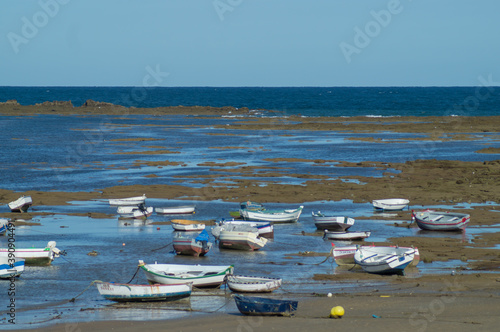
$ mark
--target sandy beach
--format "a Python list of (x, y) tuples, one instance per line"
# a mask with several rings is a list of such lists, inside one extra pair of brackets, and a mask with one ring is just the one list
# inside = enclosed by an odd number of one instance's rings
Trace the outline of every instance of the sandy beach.
[[(465, 268), (451, 275), (436, 274), (410, 278), (398, 276), (361, 275), (315, 275), (315, 279), (330, 283), (356, 282), (360, 284), (359, 291), (336, 293), (330, 298), (323, 294), (288, 294), (290, 298), (299, 298), (299, 309), (293, 317), (246, 317), (237, 312), (223, 314), (216, 312), (180, 320), (138, 322), (134, 321), (87, 322), (53, 325), (33, 330), (40, 331), (136, 331), (146, 329), (150, 331), (271, 331), (303, 331), (311, 328), (320, 331), (336, 329), (350, 331), (362, 329), (380, 331), (395, 328), (405, 331), (469, 330), (492, 331), (498, 330), (500, 297), (500, 251), (497, 246), (500, 241), (500, 232), (484, 232), (469, 243), (444, 236), (391, 238), (390, 242), (401, 245), (414, 245), (420, 249), (423, 262), (458, 260), (467, 263)], [(480, 162), (429, 159), (408, 161), (400, 163), (370, 162), (353, 163), (326, 158), (305, 161), (320, 164), (330, 163), (338, 167), (374, 167), (384, 171), (384, 177), (355, 177), (356, 182), (325, 178), (320, 181), (307, 181), (309, 174), (296, 174), (286, 169), (267, 170), (267, 178), (286, 176), (305, 179), (305, 185), (300, 187), (270, 181), (264, 186), (256, 186), (250, 180), (234, 179), (235, 185), (207, 190), (199, 197), (194, 196), (191, 188), (181, 185), (140, 185), (99, 188), (92, 192), (53, 192), (29, 191), (20, 193), (0, 188), (1, 201), (15, 200), (20, 194), (30, 195), (40, 205), (63, 205), (70, 201), (135, 196), (147, 192), (149, 197), (184, 198), (199, 200), (222, 200), (235, 203), (246, 200), (281, 203), (300, 203), (315, 200), (333, 200), (349, 199), (355, 202), (370, 202), (375, 198), (403, 196), (411, 201), (412, 208), (438, 204), (469, 213), (475, 225), (487, 228), (498, 224), (498, 198), (500, 194), (500, 160)], [(292, 136), (294, 130), (348, 131), (354, 133), (373, 133), (381, 131), (422, 134), (422, 149), (430, 149), (429, 141), (468, 141), (479, 140), (487, 134), (497, 142), (500, 137), (496, 133), (500, 124), (500, 117), (338, 118), (313, 118), (289, 117), (285, 119), (273, 118), (246, 118), (232, 128), (270, 131), (277, 129), (289, 131)], [(74, 107), (66, 102), (45, 103), (37, 106), (22, 106), (12, 101), (0, 104), (0, 114), (21, 116), (41, 114), (111, 114), (122, 117), (130, 113), (141, 114), (192, 114), (216, 116), (231, 114), (250, 115), (248, 109), (197, 107), (187, 107), (148, 109), (130, 109), (105, 103), (91, 102), (81, 107)], [(258, 167), (218, 161), (210, 165), (214, 173), (197, 177), (196, 181), (210, 188), (221, 177), (217, 175), (218, 168), (231, 166), (231, 172), (248, 176), (262, 176)], [(407, 224), (394, 222), (394, 227), (417, 227), (411, 222), (411, 211), (405, 210), (383, 219), (407, 220)], [(343, 319), (329, 319), (330, 309), (338, 304), (346, 310)], [(381, 281), (385, 285), (375, 289), (362, 286), (366, 281)], [(27, 221), (15, 221), (18, 215), (4, 212), (0, 217), (11, 218), (20, 226)], [(479, 153), (498, 153), (498, 149), (486, 145)], [(468, 208), (466, 204), (494, 202), (494, 204)], [(296, 161), (280, 158), (269, 162), (291, 162)], [(92, 218), (100, 218), (106, 215), (88, 214)], [(377, 139), (359, 138), (376, 143)], [(169, 147), (157, 147), (162, 152)]]
[[(132, 321), (85, 322), (53, 325), (36, 331), (136, 331), (146, 329), (150, 331), (176, 331), (195, 332), (201, 329), (208, 331), (300, 331), (311, 329), (318, 331), (340, 330), (345, 331), (356, 331), (363, 329), (374, 331), (385, 331), (392, 328), (404, 331), (432, 331), (443, 330), (466, 331), (496, 331), (498, 327), (498, 308), (500, 301), (498, 292), (500, 279), (497, 275), (489, 273), (479, 273), (472, 275), (427, 276), (416, 279), (409, 279), (393, 276), (374, 276), (374, 278), (392, 278), (388, 286), (352, 293), (333, 294), (332, 298), (323, 294), (312, 294), (307, 297), (298, 298), (300, 306), (293, 317), (278, 317), (244, 316), (237, 312), (226, 314), (214, 313), (178, 320), (140, 322)], [(336, 306), (343, 306), (345, 313), (342, 319), (330, 318), (330, 310)], [(294, 295), (290, 294), (287, 298), (297, 299)], [(359, 280), (361, 290), (363, 281)]]

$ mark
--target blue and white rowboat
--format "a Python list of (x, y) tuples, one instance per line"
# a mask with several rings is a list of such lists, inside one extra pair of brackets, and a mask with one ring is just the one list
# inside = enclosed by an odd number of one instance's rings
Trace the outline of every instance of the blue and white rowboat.
[[(18, 276), (24, 272), (25, 264), (25, 260), (21, 258), (10, 258), (7, 256), (0, 256), (0, 279), (6, 279)], [(12, 260), (14, 260), (14, 264), (12, 264)]]
[(167, 285), (159, 284), (149, 285), (127, 284), (123, 284), (107, 282), (95, 281), (95, 284), (100, 294), (105, 298), (109, 300), (121, 302), (140, 301), (140, 302), (151, 301), (165, 301), (181, 299), (190, 296), (192, 289), (192, 283), (180, 284), (171, 284)]

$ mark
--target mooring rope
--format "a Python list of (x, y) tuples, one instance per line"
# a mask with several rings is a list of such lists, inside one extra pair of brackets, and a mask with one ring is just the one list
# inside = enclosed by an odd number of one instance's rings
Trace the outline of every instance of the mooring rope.
[(140, 268), (140, 266), (138, 266), (134, 274), (130, 280), (130, 281), (127, 282), (128, 285), (131, 281), (132, 283), (132, 281), (135, 277)]
[(103, 282), (99, 280), (95, 280), (93, 281), (80, 293), (76, 296), (69, 300), (68, 302), (73, 302), (86, 291), (95, 283), (98, 282)]
[(171, 245), (172, 244), (174, 243), (172, 242), (168, 244), (159, 248), (154, 249), (150, 250), (154, 252), (155, 251), (157, 251), (163, 249)]
[[(334, 247), (333, 246), (329, 253), (324, 260), (319, 263), (300, 263), (300, 265), (318, 265), (322, 264), (327, 261), (331, 258), (333, 259), (333, 254)], [(333, 262), (333, 260), (332, 259), (332, 264)]]

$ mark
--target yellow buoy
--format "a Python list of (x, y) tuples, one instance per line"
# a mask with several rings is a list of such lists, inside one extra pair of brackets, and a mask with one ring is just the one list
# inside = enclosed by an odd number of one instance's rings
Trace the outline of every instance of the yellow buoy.
[(330, 318), (342, 318), (345, 312), (343, 307), (341, 306), (336, 306), (331, 309)]

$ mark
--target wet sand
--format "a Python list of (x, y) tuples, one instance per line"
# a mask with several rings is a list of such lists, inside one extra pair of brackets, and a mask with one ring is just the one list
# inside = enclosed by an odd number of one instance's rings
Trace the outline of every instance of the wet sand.
[[(322, 330), (337, 328), (344, 330), (366, 329), (380, 331), (392, 327), (414, 331), (446, 329), (465, 330), (495, 330), (500, 320), (498, 316), (500, 280), (500, 251), (494, 248), (500, 241), (500, 233), (489, 232), (475, 237), (473, 243), (448, 238), (445, 234), (436, 238), (420, 237), (392, 238), (391, 243), (401, 245), (413, 245), (419, 248), (424, 262), (456, 260), (467, 262), (467, 268), (476, 272), (458, 271), (456, 276), (427, 275), (415, 279), (364, 274), (362, 280), (388, 281), (387, 288), (350, 294), (336, 294), (331, 298), (318, 296), (302, 298), (298, 314), (292, 318), (249, 318), (236, 313), (214, 314), (178, 321), (154, 322), (86, 322), (70, 327), (72, 331), (119, 329), (125, 331), (147, 330), (197, 331), (201, 328), (210, 331), (249, 330), (287, 330), (300, 331), (311, 328)], [(191, 188), (180, 185), (120, 186), (99, 189), (93, 192), (46, 192), (32, 191), (21, 193), (0, 189), (0, 200), (5, 201), (15, 200), (21, 194), (31, 195), (35, 205), (63, 205), (70, 201), (136, 196), (145, 193), (152, 198), (176, 198), (181, 196), (193, 200), (222, 200), (232, 202), (251, 201), (285, 203), (302, 203), (310, 201), (351, 199), (355, 202), (370, 202), (374, 199), (397, 197), (409, 198), (412, 209), (418, 210), (428, 205), (440, 205), (456, 208), (471, 214), (471, 224), (485, 228), (498, 224), (498, 198), (500, 194), (500, 160), (483, 162), (467, 162), (448, 160), (418, 160), (401, 163), (367, 162), (355, 163), (325, 159), (307, 161), (318, 164), (331, 163), (338, 167), (373, 167), (384, 170), (386, 176), (379, 178), (349, 176), (359, 182), (325, 179), (307, 182), (308, 174), (292, 174), (289, 169), (265, 167), (266, 177), (289, 176), (307, 180), (304, 186), (297, 186), (268, 182), (266, 186), (258, 186), (249, 180), (230, 180), (236, 183), (230, 187), (212, 186), (213, 181), (222, 178), (217, 175), (218, 167), (229, 166), (223, 162), (210, 164), (215, 174), (196, 178), (209, 189), (203, 191), (203, 196), (194, 196)], [(499, 140), (500, 117), (311, 118), (287, 117), (283, 118), (245, 118), (231, 129), (286, 130), (293, 136), (293, 130), (324, 130), (360, 133), (383, 131), (421, 134), (422, 149), (430, 148), (427, 142), (434, 140), (469, 140), (484, 139), (485, 135), (494, 141)], [(95, 102), (81, 107), (73, 107), (64, 102), (47, 103), (39, 106), (22, 106), (13, 102), (0, 104), (0, 114), (26, 116), (41, 114), (115, 114), (120, 117), (129, 114), (191, 114), (211, 116), (234, 115), (251, 116), (252, 112), (247, 109), (199, 107), (174, 107), (151, 109), (128, 108)], [(399, 211), (392, 217), (383, 217), (396, 227), (417, 227), (411, 221), (410, 211)], [(233, 174), (262, 177), (262, 168), (231, 164)], [(326, 282), (340, 283), (344, 281), (353, 282), (352, 278), (360, 278), (360, 274), (315, 276)], [(345, 318), (339, 320), (327, 319), (330, 310), (333, 305), (342, 305), (346, 310)], [(40, 331), (68, 331), (68, 325), (58, 325)], [(479, 153), (497, 153), (499, 149), (486, 146)], [(466, 204), (496, 202), (468, 209)], [(1, 217), (16, 218), (19, 214), (2, 214)], [(165, 154), (169, 147), (160, 147)], [(22, 218), (37, 215), (31, 212)], [(92, 218), (104, 217), (91, 214)], [(269, 161), (292, 161), (283, 159)]]
[[(497, 274), (477, 274), (470, 275), (425, 276), (415, 279), (393, 276), (372, 276), (378, 279), (391, 279), (390, 285), (382, 287), (371, 287), (368, 292), (362, 285), (364, 280), (359, 280), (361, 291), (354, 293), (341, 293), (328, 297), (323, 294), (312, 294), (308, 296), (298, 296), (291, 294), (285, 298), (299, 300), (298, 310), (293, 317), (276, 317), (244, 316), (237, 311), (223, 314), (217, 312), (185, 319), (162, 321), (137, 322), (133, 321), (84, 322), (54, 325), (36, 330), (41, 332), (60, 331), (132, 331), (147, 330), (152, 332), (161, 331), (181, 331), (185, 332), (212, 331), (301, 331), (309, 330), (320, 331), (338, 330), (343, 331), (386, 331), (390, 329), (401, 331), (497, 331), (500, 320), (498, 313), (500, 303), (499, 292), (500, 279)], [(336, 306), (343, 306), (345, 313), (342, 319), (329, 318), (331, 309)]]

